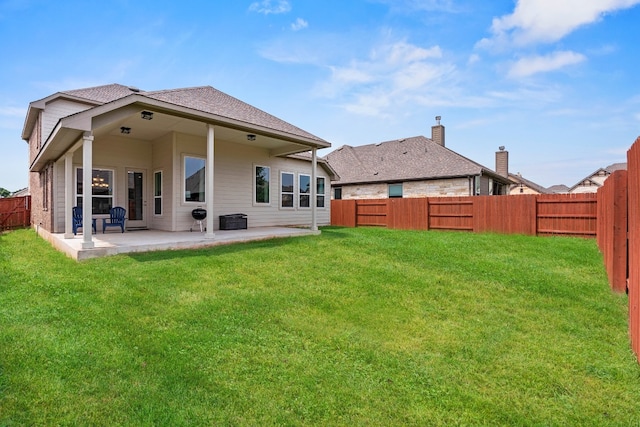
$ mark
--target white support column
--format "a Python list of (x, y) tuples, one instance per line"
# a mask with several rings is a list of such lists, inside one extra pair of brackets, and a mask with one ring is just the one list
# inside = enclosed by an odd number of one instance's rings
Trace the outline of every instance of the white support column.
[(93, 230), (92, 225), (92, 150), (93, 136), (90, 132), (86, 132), (83, 136), (83, 212), (83, 238), (82, 249), (90, 249), (94, 247), (94, 243), (92, 239), (92, 234)]
[(65, 155), (65, 209), (65, 230), (64, 239), (74, 238), (72, 222), (72, 211), (74, 204), (73, 197), (74, 199), (73, 182), (73, 166), (72, 162), (73, 158), (73, 151), (68, 151)]
[(311, 229), (313, 231), (318, 231), (317, 222), (317, 180), (316, 176), (317, 162), (317, 150), (314, 146), (312, 149), (312, 160), (311, 183), (311, 204), (312, 208)]
[(207, 128), (207, 145), (206, 174), (205, 197), (207, 214), (206, 219), (206, 229), (205, 238), (213, 239), (215, 237), (213, 216), (214, 210), (214, 157), (214, 126), (208, 123)]

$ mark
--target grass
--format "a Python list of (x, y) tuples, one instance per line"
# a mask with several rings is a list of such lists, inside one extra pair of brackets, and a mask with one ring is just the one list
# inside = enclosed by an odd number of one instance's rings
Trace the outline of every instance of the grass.
[(198, 250), (125, 255), (76, 263), (57, 252), (28, 229), (0, 235), (0, 425), (581, 425), (637, 425), (640, 408), (640, 368), (630, 349), (627, 330), (627, 298), (610, 292), (594, 240), (388, 230), (375, 228), (324, 228), (321, 236), (268, 241)]

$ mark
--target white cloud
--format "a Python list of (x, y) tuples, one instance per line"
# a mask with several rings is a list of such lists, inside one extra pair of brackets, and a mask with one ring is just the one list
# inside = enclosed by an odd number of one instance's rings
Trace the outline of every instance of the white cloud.
[(286, 13), (291, 10), (291, 6), (288, 0), (278, 0), (274, 1), (270, 0), (264, 0), (252, 3), (249, 7), (249, 11), (260, 13), (262, 13), (266, 15), (271, 14), (277, 14)]
[(416, 62), (396, 70), (392, 77), (393, 86), (396, 91), (408, 91), (417, 90), (440, 78), (444, 73), (446, 68), (438, 65), (422, 62)]
[(607, 14), (640, 4), (640, 0), (518, 0), (513, 13), (494, 19), (491, 27), (492, 37), (479, 42), (479, 47), (492, 47), (507, 44), (524, 45), (543, 42), (548, 43), (557, 41), (578, 28), (598, 21)]
[(514, 78), (527, 77), (538, 73), (554, 71), (565, 67), (571, 65), (577, 64), (586, 60), (586, 57), (582, 54), (570, 51), (558, 51), (551, 54), (542, 56), (537, 55), (521, 58), (512, 65), (508, 73), (509, 77)]
[[(26, 108), (22, 108), (7, 106), (0, 106), (0, 129), (9, 129), (13, 131), (22, 129), (23, 122), (27, 112)], [(19, 139), (19, 132), (18, 134), (17, 134)]]
[(440, 47), (436, 46), (426, 49), (409, 44), (403, 41), (404, 42), (398, 42), (391, 45), (383, 45), (378, 52), (374, 52), (374, 57), (381, 57), (387, 62), (392, 65), (400, 65), (425, 60), (431, 58), (442, 58), (442, 53)]
[(481, 59), (481, 57), (477, 54), (471, 54), (468, 59), (467, 62), (468, 65), (471, 65), (476, 63), (480, 61)]
[(402, 105), (430, 103), (428, 93), (438, 86), (438, 82), (455, 72), (455, 66), (441, 60), (443, 55), (440, 46), (425, 48), (411, 44), (405, 41), (398, 41), (389, 43), (383, 43), (371, 49), (369, 57), (363, 60), (354, 60), (343, 66), (331, 66), (331, 77), (317, 87), (318, 95), (328, 98), (337, 98), (344, 109), (353, 113), (381, 117), (387, 117), (392, 109), (396, 110)]
[(358, 64), (352, 64), (352, 66), (347, 68), (337, 67), (331, 67), (332, 71), (332, 79), (338, 82), (350, 84), (359, 84), (368, 83), (374, 80), (374, 77), (364, 70), (362, 70)]
[(415, 11), (437, 11), (453, 13), (458, 12), (458, 6), (454, 4), (454, 0), (406, 0), (402, 1), (394, 0), (376, 0), (380, 3), (387, 4), (393, 11), (400, 11), (408, 13)]
[(291, 29), (294, 31), (298, 31), (300, 30), (308, 27), (308, 22), (301, 18), (297, 18), (295, 22), (291, 24)]
[(12, 107), (0, 106), (0, 116), (14, 117), (18, 117), (23, 118), (26, 114), (26, 109), (24, 108)]
[(391, 100), (389, 94), (384, 92), (373, 92), (371, 93), (358, 94), (354, 101), (344, 104), (343, 107), (346, 111), (360, 115), (383, 117), (389, 116), (383, 112), (391, 105)]

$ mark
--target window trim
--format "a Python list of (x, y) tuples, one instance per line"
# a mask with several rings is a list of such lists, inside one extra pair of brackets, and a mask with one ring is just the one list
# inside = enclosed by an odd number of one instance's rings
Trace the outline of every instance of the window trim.
[[(342, 200), (342, 192), (343, 188), (342, 186), (338, 186), (333, 188), (333, 199), (336, 200)], [(337, 193), (339, 190), (339, 196), (341, 197), (337, 197), (338, 193)]]
[[(252, 179), (253, 183), (252, 200), (252, 206), (271, 206), (272, 195), (271, 186), (272, 175), (270, 166), (259, 164), (253, 164)], [(267, 196), (267, 202), (257, 202), (257, 190), (258, 188), (256, 180), (257, 180), (257, 167), (267, 169), (269, 174), (268, 177), (267, 188), (268, 192)]]
[[(102, 167), (92, 167), (92, 178), (94, 171), (104, 171), (111, 172), (112, 184), (111, 182), (112, 190), (112, 194), (109, 196), (100, 196), (92, 195), (93, 198), (101, 198), (106, 199), (111, 198), (111, 206), (112, 208), (116, 206), (116, 185), (117, 179), (116, 174), (116, 170), (114, 169)], [(78, 198), (82, 196), (83, 204), (84, 206), (84, 190), (85, 186), (83, 181), (83, 194), (78, 194), (78, 175), (79, 171), (84, 171), (82, 166), (75, 166), (74, 183), (74, 206), (79, 206), (78, 202)], [(92, 215), (108, 215), (108, 213), (94, 213), (92, 208)]]
[[(207, 192), (206, 183), (206, 166), (207, 161), (206, 156), (204, 157), (200, 155), (191, 154), (187, 153), (183, 153), (182, 156), (182, 166), (181, 164), (182, 171), (181, 175), (182, 179), (182, 189), (181, 204), (186, 205), (202, 205), (206, 203)], [(203, 160), (205, 165), (205, 171), (204, 196), (204, 200), (196, 201), (186, 200), (186, 172), (186, 158), (193, 158)]]
[[(323, 176), (317, 176), (316, 179), (316, 208), (321, 209), (325, 209), (327, 204), (327, 199), (326, 195), (327, 187), (326, 183), (327, 181), (325, 177)], [(320, 180), (323, 180), (323, 186), (324, 190), (321, 194), (318, 189)], [(318, 206), (318, 201), (319, 197), (323, 197), (323, 206)]]
[[(153, 207), (153, 215), (157, 217), (163, 216), (164, 212), (163, 188), (164, 182), (164, 174), (162, 169), (153, 171), (153, 198), (154, 202)], [(156, 194), (156, 176), (158, 173), (160, 176), (160, 180), (159, 195)], [(156, 213), (156, 199), (160, 199), (160, 213)]]
[[(281, 170), (279, 176), (280, 174), (279, 189), (279, 209), (286, 210), (296, 210), (296, 175), (294, 172), (286, 171)], [(293, 187), (291, 192), (283, 192), (283, 175), (292, 175), (292, 183)], [(291, 194), (292, 200), (292, 206), (283, 206), (283, 194)]]
[[(298, 203), (297, 208), (303, 210), (307, 210), (312, 208), (311, 197), (312, 193), (311, 188), (312, 183), (311, 182), (311, 175), (304, 173), (298, 173), (297, 180), (297, 195), (296, 199)], [(303, 193), (301, 187), (301, 183), (300, 181), (303, 176), (309, 178), (309, 190), (307, 193)], [(308, 196), (309, 201), (307, 206), (302, 206), (301, 200), (303, 196)]]

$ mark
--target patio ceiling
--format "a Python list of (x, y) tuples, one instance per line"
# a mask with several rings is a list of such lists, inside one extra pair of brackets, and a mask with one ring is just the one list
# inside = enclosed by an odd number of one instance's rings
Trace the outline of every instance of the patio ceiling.
[[(177, 116), (148, 109), (140, 108), (139, 110), (118, 121), (113, 122), (94, 130), (93, 134), (97, 138), (107, 135), (139, 140), (154, 140), (172, 132), (182, 133), (207, 138), (207, 128), (202, 121)], [(271, 151), (287, 151), (291, 153), (309, 150), (310, 147), (276, 138), (269, 135), (259, 134), (254, 130), (243, 130), (220, 126), (215, 126), (215, 139), (223, 140), (250, 146), (265, 148)], [(153, 111), (153, 120), (146, 120), (141, 118), (141, 111)], [(122, 134), (120, 127), (126, 127), (131, 129), (130, 134)], [(248, 134), (256, 135), (256, 139), (252, 141), (247, 138)]]

